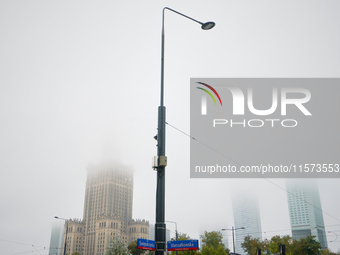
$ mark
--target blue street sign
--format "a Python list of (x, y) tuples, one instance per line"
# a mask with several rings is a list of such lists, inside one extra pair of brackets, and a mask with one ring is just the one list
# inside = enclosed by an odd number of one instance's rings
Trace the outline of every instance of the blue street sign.
[(167, 244), (167, 250), (169, 251), (192, 250), (198, 250), (198, 240), (183, 240), (179, 241), (168, 241)]
[(149, 250), (150, 250), (154, 251), (155, 249), (155, 241), (146, 239), (137, 239), (137, 245), (138, 249)]

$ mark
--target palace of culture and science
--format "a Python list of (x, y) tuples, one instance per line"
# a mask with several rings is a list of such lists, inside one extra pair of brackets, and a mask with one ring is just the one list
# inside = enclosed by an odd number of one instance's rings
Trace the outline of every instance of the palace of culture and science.
[[(149, 233), (149, 222), (145, 220), (132, 220), (133, 191), (133, 172), (125, 167), (106, 164), (99, 164), (101, 165), (90, 166), (88, 170), (85, 194), (83, 220), (73, 219), (66, 222), (64, 230), (63, 245), (65, 242), (65, 236), (67, 236), (66, 249), (66, 254), (71, 254), (77, 252), (83, 255), (104, 255), (111, 242), (114, 238), (119, 237), (127, 244), (140, 238), (148, 239)], [(62, 255), (64, 252), (64, 245), (63, 246)]]

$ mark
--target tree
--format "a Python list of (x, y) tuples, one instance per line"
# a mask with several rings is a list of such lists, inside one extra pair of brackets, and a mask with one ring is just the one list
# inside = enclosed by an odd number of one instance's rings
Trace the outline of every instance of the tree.
[(266, 243), (261, 242), (259, 238), (253, 238), (249, 235), (244, 238), (244, 241), (241, 245), (241, 246), (248, 255), (256, 255), (257, 251), (257, 249), (261, 249), (262, 253), (263, 252), (267, 250)]
[(116, 237), (115, 239), (111, 241), (110, 247), (107, 247), (107, 250), (106, 255), (131, 255), (131, 254), (127, 246), (124, 242), (120, 237)]
[(307, 255), (319, 255), (321, 247), (321, 244), (314, 239), (317, 237), (313, 236), (308, 236), (305, 238), (303, 238), (298, 241), (296, 240), (293, 241), (292, 248), (292, 254)]
[(222, 242), (223, 236), (221, 232), (215, 231), (209, 232), (205, 231), (204, 234), (205, 235), (201, 235), (202, 241), (204, 244), (204, 246), (211, 247), (212, 247), (215, 249), (216, 249), (220, 246), (222, 246), (224, 249), (224, 245)]
[(141, 255), (144, 251), (145, 250), (138, 249), (138, 245), (137, 240), (132, 242), (127, 246), (129, 247), (127, 247), (131, 254), (132, 255)]
[(215, 231), (209, 232), (205, 231), (203, 236), (202, 234), (201, 236), (202, 242), (203, 243), (203, 247), (200, 253), (198, 254), (207, 255), (227, 255), (229, 251), (229, 250), (225, 248), (224, 244), (222, 242), (223, 236), (221, 232)]
[[(190, 236), (185, 233), (178, 233), (178, 240), (190, 240), (191, 239)], [(174, 237), (170, 239), (173, 241), (177, 239)]]
[(335, 253), (331, 251), (328, 249), (323, 249), (322, 251), (321, 249), (320, 255), (335, 255), (340, 254), (340, 253)]
[[(197, 250), (189, 250), (185, 251), (178, 251), (178, 255), (194, 255), (198, 254)], [(178, 240), (189, 240), (191, 239), (190, 236), (184, 233), (179, 233), (178, 236)], [(171, 255), (175, 255), (176, 253), (175, 251), (171, 251), (170, 253)], [(176, 238), (171, 238), (172, 241), (176, 240)]]
[(262, 242), (257, 238), (251, 238), (251, 236), (245, 237), (244, 242), (241, 244), (243, 249), (247, 252), (248, 255), (255, 255), (257, 250), (257, 249), (261, 249), (263, 254), (279, 254), (279, 245), (285, 245), (286, 255), (333, 255), (335, 254), (327, 250), (321, 251), (321, 244), (315, 240), (316, 236), (308, 236), (299, 240), (300, 241), (293, 239), (287, 235), (282, 237), (276, 236), (272, 237), (270, 241), (266, 239)]
[(293, 239), (288, 235), (283, 236), (281, 237), (277, 235), (278, 236), (273, 236), (270, 241), (269, 241), (267, 246), (270, 253), (279, 253), (279, 246), (281, 245), (285, 245), (285, 247), (286, 255), (293, 255), (291, 249), (293, 248), (291, 248), (293, 241)]
[(220, 246), (215, 249), (215, 248), (212, 247), (214, 246), (204, 246), (199, 254), (202, 255), (229, 255), (229, 253), (227, 253), (227, 252), (224, 248), (224, 246)]

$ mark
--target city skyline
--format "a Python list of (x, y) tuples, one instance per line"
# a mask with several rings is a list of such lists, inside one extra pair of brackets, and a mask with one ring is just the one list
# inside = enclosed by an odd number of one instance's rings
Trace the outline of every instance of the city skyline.
[[(233, 196), (233, 221), (235, 232), (235, 245), (236, 253), (245, 254), (241, 247), (242, 239), (249, 234), (252, 238), (258, 238), (262, 240), (262, 233), (267, 234), (261, 230), (261, 222), (260, 209), (256, 193), (234, 192)], [(311, 214), (311, 209), (322, 218), (321, 202), (318, 194), (317, 183), (315, 180), (286, 180), (287, 186), (287, 197), (290, 215), (292, 212), (292, 204), (298, 203), (300, 206), (296, 210), (309, 205), (309, 213)], [(324, 222), (315, 222), (311, 224), (318, 225), (318, 232), (313, 231), (312, 227), (308, 227), (309, 233), (294, 233), (294, 227), (299, 230), (302, 227), (295, 224), (288, 230), (294, 234), (288, 234), (297, 240), (308, 235), (315, 235), (318, 241), (322, 244), (322, 248), (327, 248), (327, 242), (325, 246), (324, 240), (320, 239), (320, 235), (325, 237), (326, 235), (323, 227), (322, 234), (320, 230)], [(91, 179), (94, 178), (100, 185), (104, 187), (107, 181), (101, 181), (94, 177), (95, 176), (107, 177), (113, 175), (105, 171), (96, 171), (96, 169), (109, 169), (116, 164), (102, 164), (90, 165), (88, 168), (88, 179), (87, 183), (91, 184)], [(232, 241), (231, 228), (230, 231), (222, 231), (223, 238), (230, 242)], [(76, 219), (70, 219), (71, 223), (81, 224), (83, 227), (84, 221)], [(234, 245), (229, 243), (225, 246), (232, 251)], [(147, 236), (151, 240), (152, 240), (154, 233), (149, 232)], [(84, 203), (84, 218), (88, 207), (86, 203)], [(170, 231), (167, 229), (167, 240), (170, 240)], [(131, 176), (122, 175), (124, 180), (128, 180)], [(107, 219), (106, 215), (102, 213), (103, 223)], [(290, 218), (292, 222), (297, 220), (298, 217), (291, 217)], [(55, 235), (55, 228), (53, 228), (51, 235)], [(150, 232), (153, 228), (153, 224), (150, 224)], [(99, 252), (100, 253), (85, 253), (83, 254), (102, 254)], [(310, 218), (314, 219), (316, 216), (310, 215)], [(87, 193), (89, 189), (91, 185), (88, 184)], [(304, 214), (303, 212), (297, 216)], [(112, 193), (113, 197), (116, 194)], [(174, 236), (174, 231), (171, 232)]]
[[(0, 113), (1, 119), (0, 134), (1, 168), (0, 191), (1, 222), (0, 241), (2, 254), (7, 255), (28, 252), (33, 255), (47, 255), (54, 215), (69, 219), (83, 218), (87, 167), (109, 159), (135, 169), (134, 184), (133, 218), (149, 219), (152, 225), (155, 220), (156, 173), (151, 169), (151, 159), (156, 155), (157, 111), (159, 100), (162, 8), (167, 6), (200, 20), (214, 21), (217, 25), (211, 30), (202, 32), (199, 26), (172, 13), (165, 13), (165, 104), (167, 108), (167, 135), (166, 152), (168, 159), (165, 190), (166, 202), (166, 220), (176, 221), (179, 232), (186, 233), (196, 240), (203, 231), (219, 231), (233, 226), (231, 194), (233, 190), (257, 190), (261, 211), (262, 239), (276, 235), (291, 235), (285, 180), (281, 179), (190, 179), (189, 84), (192, 77), (280, 77), (284, 78), (315, 77), (340, 77), (340, 72), (339, 1), (285, 1), (275, 2), (267, 0), (251, 1), (212, 1), (208, 4), (201, 0), (162, 2), (152, 0), (146, 4), (140, 1), (125, 2), (101, 1), (18, 1), (2, 0), (0, 4), (0, 30), (2, 37), (0, 41)], [(319, 180), (319, 191), (329, 249), (339, 251), (340, 203), (336, 197), (340, 192), (340, 178)], [(337, 148), (323, 147), (319, 150), (337, 152)], [(209, 144), (203, 137), (194, 137), (199, 141)], [(338, 134), (333, 142), (340, 145)], [(167, 224), (169, 229), (174, 233), (174, 226)], [(308, 163), (340, 163), (336, 162), (303, 162)], [(230, 241), (232, 233), (225, 233)], [(322, 133), (314, 132), (321, 138)], [(323, 115), (335, 119), (339, 117)]]

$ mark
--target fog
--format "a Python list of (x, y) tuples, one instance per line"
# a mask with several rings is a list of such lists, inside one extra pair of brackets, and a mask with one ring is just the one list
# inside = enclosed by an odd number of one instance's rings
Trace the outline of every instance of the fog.
[[(151, 169), (151, 159), (157, 152), (154, 137), (157, 132), (157, 108), (159, 104), (161, 21), (162, 8), (167, 6), (199, 20), (216, 22), (216, 28), (203, 32), (198, 25), (173, 13), (166, 12), (165, 75), (165, 104), (167, 108), (167, 122), (185, 133), (190, 133), (189, 83), (191, 77), (340, 77), (340, 64), (339, 1), (216, 1), (173, 1), (44, 1), (40, 0), (20, 1), (2, 0), (0, 4), (0, 119), (0, 168), (2, 176), (0, 180), (0, 251), (5, 255), (24, 253), (47, 255), (54, 215), (65, 218), (82, 218), (87, 169), (89, 165), (102, 163), (109, 160), (134, 169), (134, 191), (133, 218), (143, 218), (154, 224), (155, 214), (156, 172)], [(166, 170), (166, 220), (177, 222), (179, 231), (196, 238), (204, 231), (220, 230), (234, 226), (231, 202), (231, 195), (241, 189), (256, 192), (259, 198), (263, 237), (291, 234), (285, 180), (277, 179), (190, 179), (189, 167), (190, 151), (190, 137), (167, 125), (166, 153), (169, 161)], [(319, 179), (319, 188), (329, 247), (334, 251), (340, 250), (340, 239), (336, 237), (340, 232), (340, 184), (340, 179)], [(173, 233), (175, 224), (167, 224)], [(224, 233), (230, 240), (231, 233)]]

